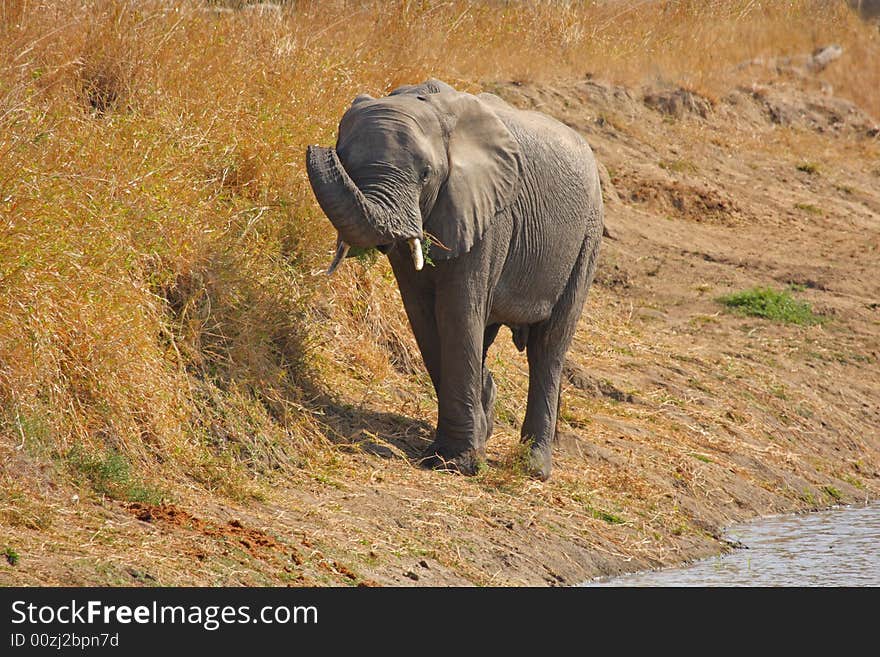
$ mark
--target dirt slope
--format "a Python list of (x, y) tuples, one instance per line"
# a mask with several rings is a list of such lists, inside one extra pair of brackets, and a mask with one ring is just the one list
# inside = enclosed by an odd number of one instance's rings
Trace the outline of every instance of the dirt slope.
[[(498, 422), (487, 471), (473, 478), (419, 470), (412, 461), (429, 439), (435, 404), (410, 340), (388, 340), (397, 368), (384, 378), (327, 380), (336, 397), (304, 406), (335, 445), (323, 459), (285, 475), (244, 503), (181, 489), (172, 503), (152, 507), (97, 498), (61, 487), (46, 473), (28, 473), (43, 484), (50, 502), (2, 501), (5, 539), (21, 555), (17, 565), (0, 566), (0, 584), (481, 584), (571, 584), (596, 576), (669, 565), (727, 549), (719, 534), (725, 525), (752, 517), (874, 499), (880, 492), (880, 142), (873, 118), (807, 79), (783, 72), (771, 81), (709, 99), (679, 88), (626, 89), (587, 79), (561, 85), (489, 84), (485, 86), (516, 105), (548, 112), (585, 134), (605, 168), (608, 227), (599, 272), (570, 356), (554, 476), (548, 483), (531, 482), (518, 471), (516, 441), (527, 385), (525, 361), (503, 333), (490, 356), (499, 386)], [(792, 289), (825, 319), (806, 327), (729, 314), (716, 297), (758, 285)], [(397, 295), (386, 274), (366, 294)], [(49, 528), (40, 524), (48, 505), (55, 519)], [(13, 452), (1, 455), (9, 468), (17, 462)], [(353, 285), (344, 275), (334, 285)]]

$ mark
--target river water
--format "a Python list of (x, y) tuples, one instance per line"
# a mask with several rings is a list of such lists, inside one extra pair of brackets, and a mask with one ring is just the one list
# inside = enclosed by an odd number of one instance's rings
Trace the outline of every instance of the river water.
[(866, 506), (838, 508), (814, 513), (773, 517), (732, 527), (725, 532), (726, 539), (740, 542), (746, 549), (736, 549), (727, 554), (699, 561), (685, 567), (641, 572), (605, 580), (587, 581), (584, 586), (609, 586), (624, 587), (647, 586), (759, 586), (880, 586), (880, 502)]

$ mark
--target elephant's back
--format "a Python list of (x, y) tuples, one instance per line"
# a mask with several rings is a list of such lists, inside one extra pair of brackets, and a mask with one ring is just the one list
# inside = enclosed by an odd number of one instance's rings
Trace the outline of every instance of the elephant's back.
[(536, 195), (543, 191), (543, 195), (559, 201), (559, 207), (553, 209), (564, 215), (569, 213), (592, 214), (597, 206), (601, 208), (602, 201), (598, 168), (592, 149), (580, 133), (551, 116), (540, 112), (515, 108), (494, 94), (483, 93), (479, 96), (490, 105), (498, 116), (511, 132), (520, 146), (523, 169), (522, 175), (525, 185), (532, 184), (542, 188), (537, 190), (522, 190), (527, 194)]
[(587, 182), (590, 187), (593, 182), (598, 183), (598, 169), (592, 149), (580, 133), (553, 117), (541, 112), (517, 108), (512, 106), (496, 95), (489, 93), (481, 93), (480, 98), (487, 102), (512, 133), (519, 143), (525, 157), (539, 164), (549, 163), (558, 165)]

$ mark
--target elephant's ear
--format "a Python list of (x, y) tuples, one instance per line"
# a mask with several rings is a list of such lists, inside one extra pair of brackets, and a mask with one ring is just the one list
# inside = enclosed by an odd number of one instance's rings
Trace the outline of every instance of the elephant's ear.
[(437, 107), (449, 132), (448, 141), (449, 170), (447, 179), (440, 189), (432, 210), (424, 225), (425, 231), (442, 243), (430, 251), (431, 259), (453, 258), (469, 251), (482, 236), (496, 215), (509, 206), (519, 187), (521, 167), (519, 146), (513, 135), (498, 117), (490, 104), (470, 94), (457, 92), (452, 94), (439, 94), (426, 99)]

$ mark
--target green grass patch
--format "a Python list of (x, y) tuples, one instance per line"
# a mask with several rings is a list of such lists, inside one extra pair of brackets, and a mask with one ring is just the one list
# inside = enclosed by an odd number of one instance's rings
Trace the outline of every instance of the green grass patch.
[(11, 547), (6, 547), (3, 554), (10, 566), (16, 566), (20, 560), (20, 556), (16, 550)]
[(75, 446), (67, 455), (67, 465), (76, 473), (85, 478), (96, 492), (114, 499), (151, 504), (160, 504), (165, 496), (161, 491), (145, 484), (131, 475), (131, 465), (125, 456), (114, 450), (108, 450), (104, 453), (93, 452)]
[(813, 492), (808, 489), (804, 489), (800, 496), (801, 499), (805, 502), (811, 507), (819, 507), (815, 496)]
[(610, 524), (625, 524), (626, 520), (612, 513), (596, 509), (590, 509), (591, 516)]
[(329, 476), (323, 473), (317, 473), (313, 477), (315, 481), (324, 485), (340, 490), (344, 490), (344, 486), (339, 482), (335, 480)]
[(780, 322), (802, 325), (818, 324), (823, 322), (823, 318), (815, 314), (808, 303), (796, 299), (787, 291), (780, 291), (769, 288), (757, 287), (751, 289), (719, 297), (718, 302), (735, 312), (745, 315), (759, 317)]
[(709, 457), (705, 455), (700, 453), (693, 452), (689, 454), (689, 455), (698, 460), (705, 463), (714, 463)]
[(843, 499), (843, 495), (841, 491), (833, 486), (828, 485), (824, 486), (822, 490), (831, 498), (838, 502), (839, 502)]
[(841, 479), (854, 487), (861, 490), (865, 490), (866, 486), (863, 482), (856, 477), (847, 473), (840, 475)]
[(613, 525), (621, 525), (627, 523), (626, 519), (613, 513), (600, 509), (594, 507), (590, 502), (590, 498), (580, 493), (575, 493), (570, 497), (575, 501), (583, 505), (584, 509), (591, 517)]
[(820, 215), (824, 214), (822, 209), (814, 205), (807, 203), (796, 203), (794, 207), (810, 214), (816, 215)]

